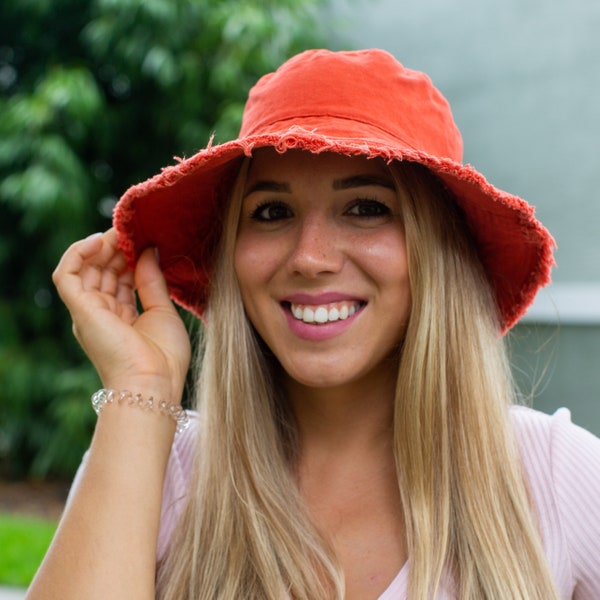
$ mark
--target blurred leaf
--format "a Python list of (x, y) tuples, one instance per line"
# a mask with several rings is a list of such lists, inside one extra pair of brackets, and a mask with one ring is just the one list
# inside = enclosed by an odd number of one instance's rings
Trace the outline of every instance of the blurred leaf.
[(90, 123), (96, 118), (99, 111), (103, 108), (101, 94), (94, 78), (88, 69), (80, 68), (75, 68), (55, 67), (49, 71), (36, 90), (38, 97), (50, 107), (55, 118), (61, 117), (85, 123)]
[(146, 55), (142, 63), (142, 73), (156, 79), (162, 85), (166, 87), (173, 84), (179, 78), (180, 73), (173, 56), (167, 49), (157, 46), (153, 46)]
[(12, 203), (22, 211), (23, 215), (22, 227), (25, 232), (32, 232), (44, 225), (49, 226), (56, 222), (56, 218), (72, 218), (82, 214), (86, 207), (88, 186), (87, 175), (78, 157), (67, 144), (64, 138), (54, 135), (41, 137), (30, 146), (30, 164), (23, 170), (14, 172), (6, 177), (0, 184), (0, 200)]
[(15, 133), (35, 131), (40, 131), (49, 124), (52, 118), (52, 112), (49, 106), (42, 98), (35, 95), (30, 95), (24, 96), (13, 96), (3, 107), (3, 117), (0, 123), (0, 130), (7, 133)]

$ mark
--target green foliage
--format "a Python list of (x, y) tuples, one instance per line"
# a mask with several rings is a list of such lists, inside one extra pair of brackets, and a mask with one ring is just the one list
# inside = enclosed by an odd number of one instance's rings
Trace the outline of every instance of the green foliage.
[(67, 312), (61, 305), (51, 284), (51, 272), (68, 244), (92, 232), (108, 228), (115, 200), (131, 184), (146, 178), (177, 156), (190, 155), (206, 144), (213, 130), (220, 141), (236, 136), (247, 90), (259, 76), (301, 49), (323, 45), (317, 12), (324, 0), (53, 0), (22, 0), (0, 4), (0, 475), (15, 477), (71, 476), (89, 442), (94, 419), (87, 399), (99, 382), (72, 338)]
[(36, 571), (40, 564), (54, 534), (56, 527), (55, 522), (32, 518), (0, 514), (0, 547), (3, 551), (0, 555), (0, 584), (9, 586), (26, 587), (30, 584)]

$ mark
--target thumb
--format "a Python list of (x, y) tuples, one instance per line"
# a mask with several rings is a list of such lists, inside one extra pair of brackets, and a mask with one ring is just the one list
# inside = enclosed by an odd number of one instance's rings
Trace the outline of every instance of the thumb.
[(169, 294), (165, 278), (160, 268), (158, 261), (157, 253), (154, 248), (147, 248), (141, 254), (136, 265), (134, 277), (135, 285), (142, 306), (145, 311), (155, 308), (169, 308), (174, 310)]

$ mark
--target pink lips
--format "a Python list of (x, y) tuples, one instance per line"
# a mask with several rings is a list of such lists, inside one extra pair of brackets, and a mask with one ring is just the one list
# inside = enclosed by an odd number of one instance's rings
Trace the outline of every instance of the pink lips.
[(364, 300), (352, 295), (344, 294), (336, 292), (329, 292), (315, 295), (300, 293), (293, 294), (282, 299), (281, 305), (291, 331), (301, 339), (309, 341), (317, 341), (326, 340), (340, 335), (349, 328), (360, 313), (362, 308), (352, 315), (345, 319), (321, 324), (311, 323), (306, 323), (293, 317), (291, 311), (290, 304), (299, 304), (313, 306), (319, 306), (341, 302), (360, 302), (364, 304)]
[(293, 294), (282, 299), (283, 302), (298, 304), (317, 305), (346, 301), (353, 301), (362, 302), (362, 299), (352, 295), (335, 292), (329, 292), (315, 295), (300, 293)]

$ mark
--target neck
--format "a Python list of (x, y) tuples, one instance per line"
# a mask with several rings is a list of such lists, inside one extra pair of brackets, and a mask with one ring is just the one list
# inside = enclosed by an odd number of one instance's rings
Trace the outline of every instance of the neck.
[(297, 383), (290, 384), (288, 388), (298, 429), (299, 452), (295, 466), (295, 472), (300, 492), (309, 506), (312, 514), (319, 526), (328, 531), (328, 520), (336, 511), (353, 506), (363, 506), (373, 494), (396, 498), (398, 493), (398, 486), (393, 448), (393, 426), (395, 374), (389, 373), (387, 377), (382, 376), (368, 382), (356, 382), (337, 389), (308, 388)]
[(287, 386), (289, 397), (298, 428), (301, 460), (316, 452), (321, 455), (341, 456), (345, 454), (385, 447), (387, 452), (393, 435), (393, 421), (396, 369), (390, 369), (375, 379), (371, 377), (363, 381), (354, 381), (335, 388), (316, 388), (307, 386), (295, 381), (289, 381)]

